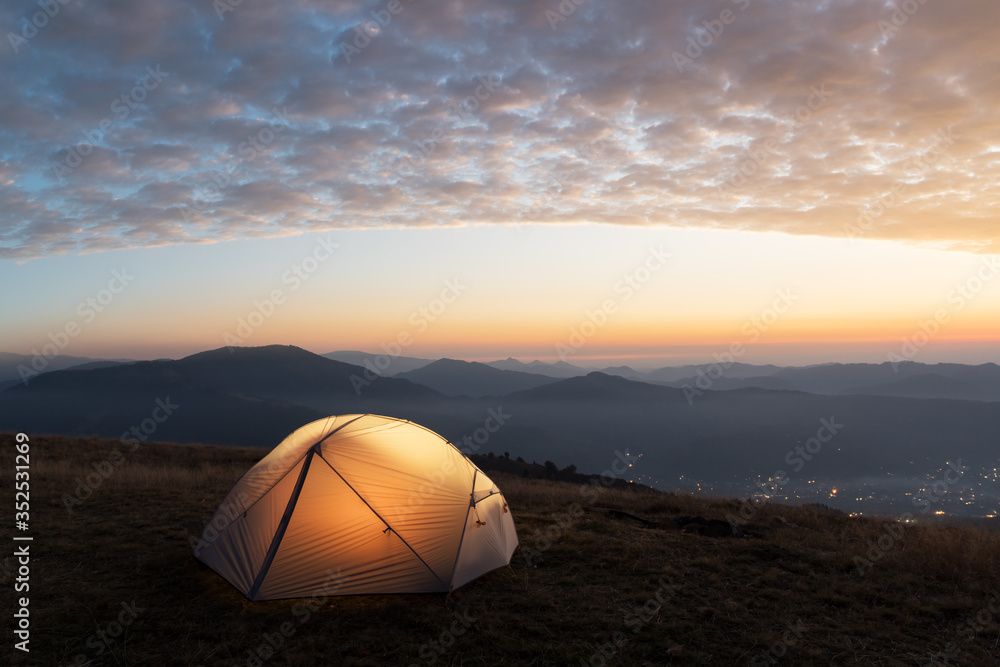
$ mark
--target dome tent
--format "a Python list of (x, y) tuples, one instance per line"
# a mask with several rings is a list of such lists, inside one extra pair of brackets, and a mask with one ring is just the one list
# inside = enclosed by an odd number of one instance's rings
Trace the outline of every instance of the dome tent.
[(337, 579), (336, 595), (447, 592), (508, 563), (519, 541), (506, 502), (498, 487), (451, 443), (433, 431), (408, 421), (383, 416), (358, 414), (326, 417), (297, 429), (239, 479), (208, 523), (194, 555), (253, 601), (305, 597), (328, 586), (332, 575)]

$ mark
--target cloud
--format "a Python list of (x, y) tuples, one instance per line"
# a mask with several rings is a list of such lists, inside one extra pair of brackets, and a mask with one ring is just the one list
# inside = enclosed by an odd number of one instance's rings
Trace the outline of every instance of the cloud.
[(996, 183), (1000, 182), (1000, 50), (993, 35), (1000, 7), (988, 0), (882, 2), (871, 0), (807, 3), (745, 0), (698, 3), (494, 1), (326, 3), (301, 0), (286, 3), (72, 2), (33, 31), (28, 27), (36, 5), (0, 9), (0, 23), (8, 34), (0, 55), (0, 256), (18, 258), (177, 243), (198, 243), (344, 227), (591, 222), (745, 229), (838, 237), (880, 238), (996, 253)]

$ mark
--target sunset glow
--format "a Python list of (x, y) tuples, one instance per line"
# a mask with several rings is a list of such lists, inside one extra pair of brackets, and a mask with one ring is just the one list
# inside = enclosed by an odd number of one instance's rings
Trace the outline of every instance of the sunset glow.
[[(536, 5), (402, 5), (397, 17), (369, 32), (363, 48), (352, 45), (371, 12), (361, 6), (285, 3), (280, 8), (245, 4), (221, 14), (205, 3), (156, 4), (156, 19), (70, 6), (33, 36), (0, 53), (6, 99), (0, 103), (0, 244), (4, 351), (35, 355), (75, 322), (80, 328), (58, 352), (91, 357), (174, 357), (225, 345), (295, 344), (314, 351), (394, 349), (420, 357), (562, 359), (583, 365), (692, 363), (742, 345), (741, 361), (755, 363), (881, 362), (894, 354), (922, 361), (984, 362), (997, 359), (1000, 300), (996, 207), (1000, 169), (994, 128), (999, 107), (994, 3), (925, 3), (900, 19), (891, 3), (867, 0), (821, 5), (739, 1), (719, 3), (585, 3), (565, 16)], [(110, 287), (116, 270), (135, 277), (96, 308), (85, 305)], [(0, 10), (4, 25), (18, 23), (13, 7)], [(706, 32), (724, 9), (730, 22)], [(71, 37), (81, 30), (90, 35), (84, 46)]]
[[(697, 363), (742, 345), (741, 360), (750, 363), (848, 361), (883, 361), (911, 340), (914, 360), (984, 362), (997, 352), (996, 313), (1000, 311), (1000, 290), (991, 281), (976, 282), (990, 265), (988, 256), (908, 247), (886, 242), (871, 242), (855, 247), (839, 240), (732, 232), (580, 226), (570, 229), (541, 226), (521, 233), (509, 228), (480, 226), (461, 229), (357, 231), (202, 246), (142, 249), (4, 264), (7, 281), (23, 279), (33, 295), (9, 293), (26, 317), (6, 325), (10, 348), (30, 354), (73, 320), (82, 328), (65, 351), (80, 356), (133, 356), (144, 358), (185, 354), (228, 344), (292, 343), (320, 352), (342, 349), (397, 349), (397, 355), (488, 360), (510, 356), (570, 361), (584, 365)], [(99, 312), (87, 304), (112, 280), (114, 270), (135, 278)], [(311, 256), (320, 238), (336, 239), (333, 253), (302, 280), (294, 270)], [(670, 254), (660, 267), (647, 269), (650, 247)], [(474, 247), (489, 249), (481, 256), (466, 251)], [(515, 272), (508, 265), (524, 259)]]

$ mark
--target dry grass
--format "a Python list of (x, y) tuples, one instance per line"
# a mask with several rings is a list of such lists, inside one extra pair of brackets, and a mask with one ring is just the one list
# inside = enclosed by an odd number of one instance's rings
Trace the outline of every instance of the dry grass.
[[(606, 514), (576, 511), (579, 505), (613, 506), (660, 522), (682, 514), (724, 519), (742, 508), (733, 500), (611, 489), (595, 492), (576, 485), (492, 475), (507, 495), (523, 546), (509, 568), (497, 571), (455, 592), (446, 606), (443, 596), (361, 596), (324, 600), (311, 610), (300, 601), (249, 603), (227, 583), (191, 557), (191, 544), (235, 480), (266, 452), (205, 446), (143, 445), (131, 452), (120, 442), (52, 437), (32, 440), (31, 655), (12, 650), (12, 617), (3, 615), (12, 664), (53, 665), (83, 664), (106, 665), (246, 665), (251, 651), (281, 641), (268, 665), (701, 665), (705, 664), (872, 665), (945, 664), (990, 665), (1000, 663), (1000, 598), (991, 604), (991, 591), (1000, 590), (1000, 535), (937, 525), (907, 526), (828, 513), (811, 508), (765, 505), (752, 508), (746, 528), (761, 535), (759, 539), (716, 539), (650, 528)], [(63, 500), (118, 449), (122, 461), (69, 513)], [(855, 561), (886, 535), (887, 527), (900, 536), (862, 576)], [(105, 643), (99, 637), (133, 601), (139, 609), (120, 635)], [(2, 487), (6, 498), (13, 498), (11, 437), (4, 436)], [(4, 588), (10, 601), (14, 562), (3, 560)]]

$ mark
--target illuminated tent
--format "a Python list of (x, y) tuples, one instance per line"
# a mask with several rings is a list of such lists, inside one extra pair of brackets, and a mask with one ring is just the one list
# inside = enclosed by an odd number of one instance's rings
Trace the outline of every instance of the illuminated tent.
[(327, 417), (299, 428), (241, 477), (218, 508), (194, 551), (196, 556), (253, 601), (327, 595), (447, 592), (508, 563), (518, 541), (509, 509), (498, 487), (452, 444), (439, 435), (412, 422), (375, 415), (348, 415)]

